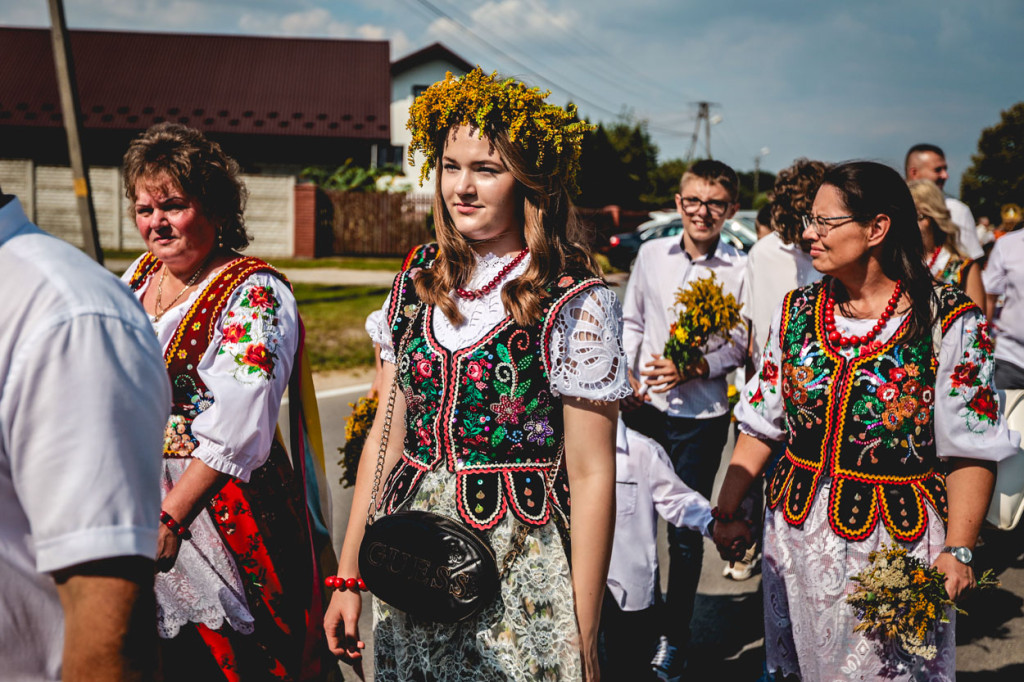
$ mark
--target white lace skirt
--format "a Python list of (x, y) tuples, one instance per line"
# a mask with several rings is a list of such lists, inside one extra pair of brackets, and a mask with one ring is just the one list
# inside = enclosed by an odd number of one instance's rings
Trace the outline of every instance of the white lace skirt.
[[(870, 537), (860, 542), (850, 542), (832, 532), (827, 519), (827, 505), (830, 483), (822, 483), (803, 528), (792, 527), (783, 518), (781, 510), (767, 511), (764, 530), (763, 588), (765, 603), (765, 640), (769, 670), (798, 675), (803, 682), (828, 682), (854, 680), (867, 680), (948, 682), (955, 679), (955, 614), (949, 613), (951, 623), (938, 625), (936, 635), (937, 656), (932, 662), (908, 655), (892, 646), (884, 646), (852, 630), (858, 622), (854, 610), (844, 599), (855, 588), (850, 578), (868, 565), (868, 553), (893, 542), (881, 522)], [(939, 516), (929, 507), (928, 529), (922, 538), (906, 547), (909, 553), (931, 564), (944, 546), (945, 530)]]
[[(254, 629), (254, 620), (248, 606), (242, 581), (234, 558), (222, 540), (208, 510), (204, 509), (189, 526), (193, 539), (182, 542), (174, 567), (166, 573), (157, 573), (155, 581), (158, 632), (161, 638), (168, 639), (177, 636), (182, 625), (190, 622), (202, 624), (214, 630), (221, 628), (225, 623), (237, 632), (250, 635)], [(161, 492), (164, 497), (193, 460), (189, 458), (164, 458)]]
[[(501, 585), (500, 596), (476, 618), (455, 625), (420, 622), (374, 598), (373, 603), (374, 620), (375, 680), (399, 682), (428, 679), (437, 682), (490, 682), (546, 680), (568, 682), (582, 679), (578, 636), (569, 567), (559, 533), (552, 522), (530, 532), (524, 550)], [(458, 520), (455, 502), (455, 479), (442, 465), (425, 477), (407, 509), (427, 510)], [(500, 565), (511, 543), (511, 513), (489, 535)]]

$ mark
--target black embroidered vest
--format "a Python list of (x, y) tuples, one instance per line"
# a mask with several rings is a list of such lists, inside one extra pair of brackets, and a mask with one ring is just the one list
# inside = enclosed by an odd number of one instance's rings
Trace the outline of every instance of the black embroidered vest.
[[(229, 263), (217, 274), (200, 294), (175, 331), (164, 355), (172, 386), (172, 407), (165, 433), (163, 457), (168, 458), (180, 458), (189, 457), (198, 444), (192, 433), (192, 421), (203, 411), (213, 405), (214, 397), (199, 375), (198, 368), (213, 336), (215, 324), (234, 291), (250, 276), (258, 272), (266, 272), (280, 279), (287, 285), (285, 276), (262, 260), (251, 257), (240, 257)], [(130, 289), (137, 291), (159, 268), (160, 262), (150, 254), (145, 254), (129, 282)]]
[[(552, 327), (565, 303), (580, 292), (603, 285), (601, 279), (563, 274), (549, 289), (542, 318), (535, 326), (519, 326), (509, 316), (472, 345), (454, 352), (444, 348), (433, 335), (433, 319), (439, 312), (433, 306), (421, 305), (413, 284), (414, 271), (399, 274), (392, 289), (388, 319), (396, 352), (409, 326), (413, 325), (404, 354), (397, 358), (397, 377), (406, 402), (406, 437), (403, 457), (386, 482), (381, 504), (391, 514), (410, 497), (426, 473), (442, 463), (456, 476), (457, 508), (467, 524), (479, 530), (491, 529), (510, 511), (525, 524), (544, 525), (551, 517), (553, 507), (567, 525), (570, 491), (562, 457), (564, 450), (562, 400), (550, 391), (548, 361)], [(554, 478), (550, 499), (545, 496), (546, 483)]]
[[(798, 526), (807, 518), (822, 476), (833, 478), (828, 501), (828, 520), (834, 532), (850, 541), (868, 538), (880, 518), (894, 540), (911, 541), (921, 537), (927, 526), (926, 502), (945, 520), (947, 507), (944, 477), (938, 470), (933, 425), (937, 361), (931, 336), (910, 341), (905, 339), (909, 315), (889, 341), (876, 350), (845, 360), (828, 340), (823, 321), (827, 287), (820, 282), (790, 292), (786, 295), (780, 332), (782, 352), (780, 368), (761, 368), (770, 372), (779, 371), (789, 439), (787, 450), (775, 471), (769, 487), (768, 504), (774, 510), (781, 504), (786, 522)], [(977, 307), (958, 288), (943, 286), (937, 289), (940, 299), (937, 312), (943, 334), (962, 313)]]

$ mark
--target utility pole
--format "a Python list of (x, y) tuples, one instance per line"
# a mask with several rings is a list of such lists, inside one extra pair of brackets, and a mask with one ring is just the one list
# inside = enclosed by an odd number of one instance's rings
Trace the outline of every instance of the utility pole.
[(710, 115), (710, 107), (719, 105), (706, 101), (695, 102), (697, 109), (697, 113), (694, 130), (692, 136), (690, 145), (686, 157), (687, 165), (692, 160), (697, 147), (702, 121), (704, 125), (705, 147), (705, 154), (708, 159), (712, 159), (710, 142), (711, 132), (711, 125), (718, 123), (721, 120), (719, 116), (715, 116), (713, 121)]
[(103, 261), (87, 169), (82, 152), (79, 125), (79, 101), (73, 61), (67, 30), (62, 0), (49, 0), (52, 44), (64, 123), (66, 132), (73, 177), (74, 189), (86, 253), (102, 266)]
[(759, 188), (759, 180), (760, 162), (763, 157), (770, 153), (770, 148), (766, 146), (761, 148), (758, 154), (755, 155), (754, 160), (753, 196), (755, 201), (757, 197)]

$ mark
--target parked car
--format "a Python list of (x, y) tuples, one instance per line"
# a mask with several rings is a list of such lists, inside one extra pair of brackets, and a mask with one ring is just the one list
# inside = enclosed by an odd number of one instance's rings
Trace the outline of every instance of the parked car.
[[(612, 236), (605, 254), (613, 267), (622, 270), (630, 270), (638, 252), (643, 243), (653, 239), (678, 235), (682, 230), (682, 221), (678, 214), (665, 212), (640, 225), (635, 232), (620, 233)], [(736, 248), (746, 252), (756, 241), (756, 232), (753, 219), (738, 214), (723, 225), (721, 238)]]

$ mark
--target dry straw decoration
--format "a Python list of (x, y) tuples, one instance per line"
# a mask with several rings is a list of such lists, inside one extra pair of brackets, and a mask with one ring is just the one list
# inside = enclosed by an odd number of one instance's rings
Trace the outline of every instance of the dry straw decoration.
[(583, 136), (596, 128), (578, 119), (575, 105), (571, 104), (564, 108), (544, 102), (551, 93), (524, 84), (511, 78), (500, 80), (495, 71), (488, 76), (478, 67), (459, 78), (448, 72), (445, 79), (430, 86), (413, 103), (407, 128), (413, 133), (408, 153), (411, 164), (415, 150), (425, 154), (426, 160), (421, 170), (420, 185), (436, 166), (440, 151), (437, 147), (439, 134), (459, 125), (469, 125), (489, 136), (498, 131), (505, 131), (512, 142), (522, 148), (527, 159), (535, 159), (537, 170), (543, 175), (562, 175), (571, 191), (576, 189), (575, 181)]

